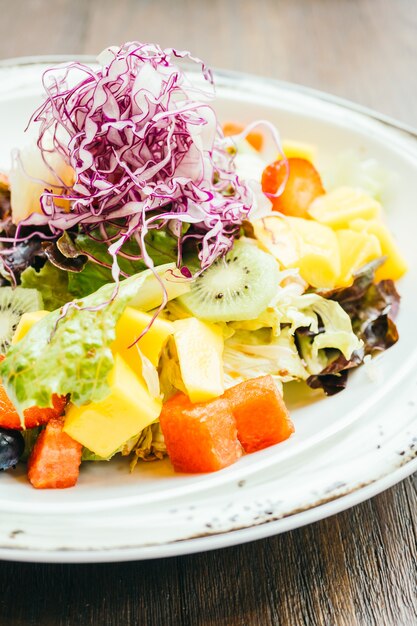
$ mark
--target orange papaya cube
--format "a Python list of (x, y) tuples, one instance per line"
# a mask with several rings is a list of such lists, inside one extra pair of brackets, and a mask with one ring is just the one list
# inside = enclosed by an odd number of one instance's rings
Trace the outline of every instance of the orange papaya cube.
[(28, 479), (36, 489), (60, 489), (74, 486), (78, 479), (82, 450), (82, 445), (63, 432), (64, 418), (53, 418), (48, 423), (46, 427), (40, 434), (35, 444), (28, 461)]
[(169, 456), (175, 470), (180, 472), (193, 473), (213, 472), (221, 469), (237, 461), (242, 454), (242, 450), (237, 435), (236, 423), (228, 400), (221, 398), (217, 398), (208, 402), (193, 404), (185, 394), (179, 393), (174, 396), (164, 404), (160, 417), (160, 423)]
[(288, 439), (294, 431), (294, 427), (283, 399), (272, 377), (270, 375), (250, 379), (228, 389), (223, 396), (230, 401), (237, 426), (238, 437), (245, 452), (250, 453), (260, 450)]

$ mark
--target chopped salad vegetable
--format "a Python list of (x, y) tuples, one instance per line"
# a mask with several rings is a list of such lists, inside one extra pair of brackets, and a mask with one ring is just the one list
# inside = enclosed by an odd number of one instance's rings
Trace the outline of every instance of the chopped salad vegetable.
[[(2, 433), (0, 467), (9, 468), (19, 455), (28, 460), (28, 478), (35, 488), (65, 488), (75, 485), (82, 462), (105, 461), (117, 455), (130, 457), (132, 469), (140, 462), (168, 458), (177, 472), (208, 472), (220, 470), (247, 454), (284, 442), (296, 432), (282, 395), (287, 382), (302, 381), (331, 395), (345, 388), (348, 371), (399, 340), (394, 320), (400, 300), (394, 282), (406, 272), (406, 263), (383, 218), (380, 168), (362, 162), (345, 172), (322, 172), (316, 158), (318, 147), (298, 141), (281, 141), (271, 122), (230, 120), (221, 126), (212, 107), (213, 77), (202, 62), (185, 52), (132, 42), (103, 51), (94, 67), (74, 62), (48, 69), (43, 76), (44, 100), (30, 120), (38, 129), (37, 143), (15, 153), (12, 171), (0, 178), (0, 315), (5, 319), (0, 367), (0, 426)], [(197, 87), (181, 68), (182, 59), (200, 67), (203, 86)], [(267, 157), (268, 133), (277, 147), (274, 161)]]

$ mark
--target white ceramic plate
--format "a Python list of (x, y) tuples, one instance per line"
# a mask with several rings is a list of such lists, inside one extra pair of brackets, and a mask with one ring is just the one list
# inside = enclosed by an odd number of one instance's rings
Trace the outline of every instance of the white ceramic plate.
[[(290, 399), (296, 434), (289, 441), (256, 454), (247, 455), (230, 468), (208, 476), (175, 476), (168, 461), (142, 465), (130, 475), (126, 461), (84, 464), (78, 486), (72, 490), (39, 492), (29, 487), (22, 469), (0, 476), (0, 558), (36, 561), (103, 561), (148, 558), (212, 549), (270, 535), (331, 515), (381, 491), (417, 469), (414, 448), (417, 438), (416, 393), (417, 337), (414, 325), (417, 312), (417, 300), (413, 287), (417, 282), (417, 255), (414, 240), (417, 224), (412, 198), (417, 197), (417, 141), (390, 122), (378, 120), (376, 115), (330, 97), (301, 88), (248, 76), (218, 72), (216, 109), (220, 118), (241, 120), (270, 119), (285, 137), (317, 144), (323, 167), (342, 151), (353, 149), (375, 158), (397, 177), (396, 189), (387, 205), (387, 216), (411, 268), (399, 286), (403, 299), (398, 325), (402, 340), (370, 366), (352, 373), (347, 390), (329, 399), (314, 394), (307, 404), (303, 399)], [(0, 67), (0, 168), (9, 166), (10, 149), (25, 142), (24, 128), (41, 95), (40, 78), (45, 65), (32, 61)]]

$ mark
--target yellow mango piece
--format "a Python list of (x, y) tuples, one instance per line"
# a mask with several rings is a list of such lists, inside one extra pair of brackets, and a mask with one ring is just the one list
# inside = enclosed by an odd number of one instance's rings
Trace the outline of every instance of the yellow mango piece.
[(174, 321), (174, 338), (179, 361), (182, 379), (188, 395), (193, 403), (203, 402), (219, 396), (224, 392), (223, 369), (223, 362), (222, 358), (224, 343), (222, 330), (218, 326), (203, 322), (194, 317)]
[(298, 240), (295, 233), (292, 230), (286, 217), (281, 214), (272, 214), (252, 222), (254, 234), (260, 247), (271, 253), (278, 261), (281, 267), (288, 267), (297, 260), (299, 255), (298, 246)]
[(298, 264), (302, 278), (309, 284), (317, 288), (329, 288), (334, 285), (340, 273), (340, 257), (338, 244), (334, 232), (329, 228), (319, 223), (302, 218), (293, 217), (289, 217), (288, 220), (292, 229), (297, 233), (301, 240), (300, 251), (301, 252)]
[(367, 220), (359, 219), (351, 222), (350, 226), (353, 230), (372, 234), (378, 238), (382, 251), (382, 255), (388, 258), (381, 267), (376, 271), (375, 278), (378, 281), (386, 279), (397, 280), (403, 276), (407, 272), (408, 268), (407, 264), (396, 243), (389, 229), (385, 224), (378, 220)]
[(49, 314), (49, 311), (39, 310), (40, 311), (28, 312), (23, 314), (19, 321), (14, 334), (12, 338), (11, 343), (13, 345), (19, 342), (24, 337), (34, 324), (35, 324), (39, 321), (44, 317)]
[(116, 354), (114, 367), (109, 376), (110, 395), (100, 402), (94, 402), (79, 407), (70, 403), (66, 413), (64, 430), (67, 434), (97, 455), (105, 458), (111, 455), (126, 441), (137, 434), (159, 417), (162, 406), (161, 400), (153, 397), (149, 394), (145, 382), (135, 374), (120, 356)]
[(142, 369), (142, 364), (140, 355), (137, 348), (148, 358), (155, 367), (158, 365), (159, 357), (163, 346), (169, 336), (173, 334), (174, 328), (172, 323), (158, 317), (153, 321), (152, 325), (143, 337), (142, 336), (136, 345), (129, 348), (152, 321), (152, 315), (138, 310), (131, 307), (127, 307), (116, 325), (116, 339), (113, 343), (112, 347), (113, 353), (118, 353), (136, 373), (141, 373)]
[(358, 270), (369, 262), (381, 256), (382, 255), (380, 243), (376, 236), (365, 232), (357, 232), (353, 230), (346, 229), (342, 229), (335, 232), (339, 243), (341, 260), (341, 271), (340, 276), (337, 282), (337, 286), (342, 287), (350, 285), (353, 281), (353, 274)]
[(333, 288), (340, 274), (340, 258), (339, 247), (335, 233), (332, 229), (315, 221), (297, 217), (284, 217), (273, 215), (254, 222), (254, 232), (261, 245), (276, 258), (283, 269), (298, 268), (301, 276), (309, 285), (318, 288)]
[(335, 229), (348, 228), (351, 221), (359, 218), (364, 219), (372, 219), (378, 217), (381, 211), (381, 205), (375, 199), (358, 189), (347, 187), (340, 187), (317, 198), (313, 201), (308, 211), (309, 215), (314, 219), (322, 223)]
[(317, 153), (317, 148), (312, 144), (297, 141), (289, 140), (282, 140), (282, 147), (283, 151), (287, 158), (302, 158), (314, 163)]
[(253, 226), (255, 237), (264, 249), (275, 257), (281, 268), (287, 269), (294, 266), (298, 261), (300, 257), (300, 243), (296, 233), (293, 231), (287, 218), (280, 215), (272, 215), (253, 222)]

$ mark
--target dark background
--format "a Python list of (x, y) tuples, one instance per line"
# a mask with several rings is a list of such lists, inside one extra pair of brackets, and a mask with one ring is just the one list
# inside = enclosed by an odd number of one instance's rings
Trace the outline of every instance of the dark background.
[[(417, 623), (417, 547), (416, 542), (417, 483), (415, 475), (372, 500), (331, 518), (284, 535), (243, 546), (205, 554), (154, 561), (103, 565), (41, 565), (0, 563), (0, 625), (87, 625), (193, 626), (342, 625), (411, 626)], [(95, 54), (108, 45), (134, 39), (190, 50), (213, 66), (256, 73), (303, 84), (352, 99), (417, 126), (417, 0), (175, 0), (0, 0), (0, 58), (42, 54)]]

